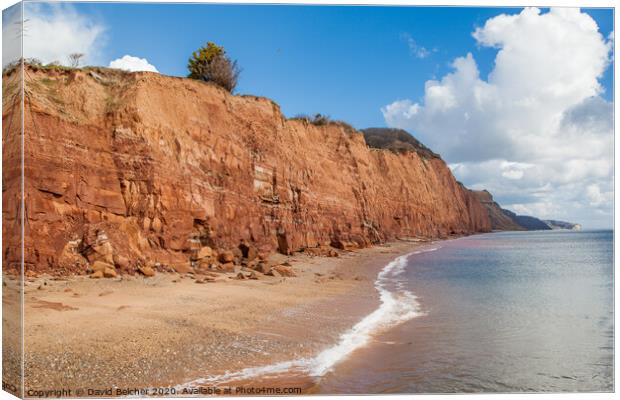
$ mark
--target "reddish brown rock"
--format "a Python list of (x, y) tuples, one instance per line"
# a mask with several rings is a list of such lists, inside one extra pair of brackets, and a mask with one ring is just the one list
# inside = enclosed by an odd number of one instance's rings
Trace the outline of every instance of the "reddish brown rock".
[[(102, 80), (83, 70), (38, 70), (28, 67), (24, 133), (25, 261), (28, 270), (80, 273), (85, 269), (73, 262), (60, 262), (66, 243), (83, 237), (82, 253), (90, 262), (103, 261), (113, 264), (115, 253), (132, 260), (155, 259), (166, 265), (189, 260), (193, 246), (235, 249), (242, 239), (263, 252), (279, 250), (283, 255), (337, 241), (344, 248), (362, 247), (402, 237), (442, 237), (490, 230), (489, 216), (478, 198), (457, 182), (444, 161), (413, 150), (399, 154), (387, 150), (369, 149), (362, 134), (338, 124), (316, 126), (303, 121), (287, 120), (272, 100), (251, 96), (236, 96), (209, 84), (145, 72), (129, 73), (103, 69), (98, 72)], [(3, 201), (3, 250), (5, 265), (19, 268), (19, 238), (12, 239), (19, 230), (20, 142), (19, 129), (11, 129), (4, 136)], [(18, 109), (6, 106), (2, 117), (7, 126)]]
[(345, 241), (340, 239), (336, 239), (331, 242), (331, 246), (341, 250), (350, 251), (360, 248), (360, 245), (360, 244), (355, 242), (349, 241)]
[(271, 265), (267, 262), (259, 262), (254, 269), (256, 271), (261, 273), (266, 274), (271, 270)]
[(276, 269), (272, 268), (264, 275), (276, 277), (282, 277), (282, 276)]
[(95, 279), (103, 278), (104, 276), (104, 272), (102, 271), (94, 271), (90, 276), (90, 278)]
[(71, 269), (77, 266), (79, 268), (85, 266), (88, 262), (79, 251), (80, 240), (69, 240), (65, 245), (61, 251), (58, 260), (58, 266), (62, 268), (66, 268)]
[(151, 229), (155, 232), (160, 232), (162, 228), (162, 224), (161, 220), (157, 217), (154, 217), (152, 221), (151, 222)]
[(222, 272), (235, 272), (235, 264), (231, 262), (228, 263), (220, 264), (216, 266), (216, 270)]
[(340, 255), (337, 251), (330, 247), (324, 246), (318, 246), (320, 247), (308, 248), (304, 249), (304, 253), (309, 255), (312, 256), (333, 257), (337, 257)]
[(155, 272), (152, 267), (148, 266), (140, 266), (139, 268), (138, 266), (138, 271), (146, 277), (151, 277), (155, 275)]
[(189, 262), (182, 262), (184, 263), (180, 263), (172, 265), (173, 270), (179, 274), (183, 274), (193, 272), (193, 268), (191, 266)]
[(210, 247), (206, 246), (204, 247), (202, 247), (197, 253), (195, 257), (195, 260), (201, 260), (205, 258), (209, 258), (213, 256), (213, 251)]
[(256, 247), (254, 245), (246, 243), (246, 242), (242, 240), (242, 241), (238, 248), (241, 252), (241, 257), (247, 261), (248, 262), (250, 262), (256, 259), (258, 255), (258, 251)]
[(199, 262), (196, 268), (199, 271), (203, 273), (210, 270), (214, 269), (215, 263), (205, 260), (203, 260)]
[(485, 190), (479, 191), (471, 191), (483, 205), (486, 209), (490, 218), (491, 228), (495, 230), (521, 231), (525, 229), (514, 221), (514, 220), (504, 213), (499, 204), (495, 202), (491, 193)]
[(243, 257), (243, 254), (241, 250), (239, 248), (235, 248), (230, 251), (233, 253), (234, 258), (234, 262), (238, 265)]
[(128, 270), (130, 266), (129, 260), (126, 257), (118, 255), (114, 255), (113, 259), (114, 263), (115, 266), (122, 270)]
[(99, 271), (103, 272), (107, 269), (114, 269), (114, 265), (101, 261), (95, 261), (91, 266), (91, 270), (95, 272)]
[(235, 260), (235, 256), (233, 252), (231, 251), (222, 251), (218, 253), (218, 260), (222, 263), (231, 263)]
[(272, 271), (274, 271), (278, 272), (280, 276), (287, 277), (294, 277), (298, 276), (296, 274), (290, 266), (280, 265), (276, 265), (272, 267)]
[(26, 278), (34, 278), (38, 277), (38, 274), (34, 271), (30, 270), (26, 270), (24, 274)]
[(83, 256), (90, 262), (92, 263), (99, 260), (110, 264), (114, 264), (114, 250), (106, 232), (102, 229), (93, 225), (86, 225), (84, 233), (78, 249)]
[(117, 276), (117, 273), (115, 269), (113, 268), (106, 268), (103, 272), (103, 276), (107, 278), (113, 278)]

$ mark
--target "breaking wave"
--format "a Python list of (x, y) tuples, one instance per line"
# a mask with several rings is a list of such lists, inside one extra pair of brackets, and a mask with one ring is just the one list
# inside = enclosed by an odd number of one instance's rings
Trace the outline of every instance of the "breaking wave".
[(260, 377), (266, 378), (283, 374), (301, 373), (313, 377), (321, 377), (356, 350), (368, 344), (374, 334), (392, 327), (423, 314), (416, 296), (405, 288), (405, 280), (400, 276), (406, 269), (408, 258), (412, 255), (437, 250), (437, 248), (430, 248), (412, 252), (396, 258), (386, 265), (379, 273), (375, 282), (375, 286), (380, 296), (380, 306), (343, 334), (335, 345), (324, 350), (314, 357), (310, 358), (304, 358), (257, 367), (252, 367), (233, 372), (229, 372), (219, 375), (213, 375), (189, 382), (180, 387), (222, 383)]

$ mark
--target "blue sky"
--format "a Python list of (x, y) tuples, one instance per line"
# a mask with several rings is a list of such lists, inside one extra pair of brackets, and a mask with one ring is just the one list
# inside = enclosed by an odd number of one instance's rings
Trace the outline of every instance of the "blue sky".
[[(209, 40), (224, 45), (230, 55), (243, 68), (237, 92), (270, 97), (280, 104), (286, 115), (322, 113), (347, 121), (359, 128), (385, 125), (380, 108), (395, 99), (422, 96), (425, 80), (443, 76), (450, 68), (450, 62), (457, 57), (472, 51), (483, 75), (491, 70), (496, 50), (478, 46), (470, 33), (491, 17), (504, 13), (519, 13), (521, 8), (445, 8), (361, 6), (357, 7), (329, 6), (281, 6), (78, 3), (73, 6), (81, 13), (88, 15), (106, 27), (106, 44), (102, 51), (102, 60), (109, 61), (127, 54), (145, 58), (163, 74), (182, 76), (186, 74), (187, 59), (191, 52)], [(590, 10), (590, 14), (594, 17), (605, 36), (612, 30), (613, 15), (609, 10)], [(406, 39), (407, 35), (431, 53), (421, 60), (411, 53)], [(611, 68), (603, 80), (606, 87), (611, 87)]]
[[(266, 96), (278, 102), (286, 116), (321, 113), (348, 122), (358, 128), (385, 126), (405, 129), (442, 156), (458, 180), (473, 189), (488, 189), (500, 204), (520, 214), (578, 222), (589, 228), (607, 228), (613, 225), (613, 68), (614, 30), (612, 9), (577, 9), (339, 6), (238, 5), (116, 3), (28, 3), (24, 56), (65, 63), (68, 53), (86, 52), (86, 64), (157, 71), (166, 75), (185, 76), (187, 60), (193, 51), (210, 40), (224, 46), (243, 70), (236, 93)], [(3, 15), (3, 63), (20, 50), (5, 39), (16, 35), (8, 30), (15, 15), (5, 11)]]

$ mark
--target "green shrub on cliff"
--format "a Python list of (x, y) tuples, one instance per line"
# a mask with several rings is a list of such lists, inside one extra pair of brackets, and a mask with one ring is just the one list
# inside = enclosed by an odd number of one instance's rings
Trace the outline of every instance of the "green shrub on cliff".
[(292, 119), (297, 120), (301, 120), (314, 125), (318, 126), (322, 126), (330, 124), (332, 122), (330, 117), (326, 115), (319, 114), (315, 114), (313, 117), (303, 114), (299, 114), (292, 118)]
[(337, 125), (342, 127), (345, 131), (350, 133), (358, 131), (352, 126), (348, 123), (344, 121), (338, 120), (334, 120), (329, 116), (318, 113), (311, 117), (305, 114), (299, 114), (291, 118), (293, 120), (299, 120), (316, 126)]
[(201, 80), (214, 83), (222, 87), (230, 92), (232, 92), (236, 86), (240, 72), (237, 62), (232, 60), (227, 56), (224, 48), (209, 41), (206, 45), (193, 52), (188, 62), (189, 78)]

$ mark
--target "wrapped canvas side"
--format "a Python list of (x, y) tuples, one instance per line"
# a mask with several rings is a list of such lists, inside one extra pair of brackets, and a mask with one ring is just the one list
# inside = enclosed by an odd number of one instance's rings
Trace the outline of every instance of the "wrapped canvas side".
[(3, 390), (19, 397), (24, 397), (23, 388), (23, 297), (24, 292), (23, 261), (23, 222), (24, 218), (23, 197), (23, 103), (24, 90), (22, 49), (23, 15), (22, 2), (3, 11), (3, 71), (2, 82), (3, 88), (2, 109), (2, 219), (2, 282), (2, 312), (2, 358)]

